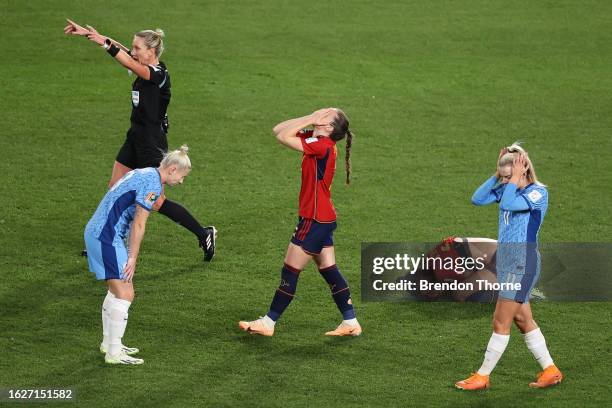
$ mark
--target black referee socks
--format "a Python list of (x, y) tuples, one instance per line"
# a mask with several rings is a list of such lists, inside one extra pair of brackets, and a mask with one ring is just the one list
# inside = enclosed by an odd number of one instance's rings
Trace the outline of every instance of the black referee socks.
[(168, 199), (167, 198), (157, 211), (175, 222), (181, 225), (193, 233), (200, 240), (205, 239), (204, 230), (197, 220), (190, 214), (190, 212), (181, 205)]

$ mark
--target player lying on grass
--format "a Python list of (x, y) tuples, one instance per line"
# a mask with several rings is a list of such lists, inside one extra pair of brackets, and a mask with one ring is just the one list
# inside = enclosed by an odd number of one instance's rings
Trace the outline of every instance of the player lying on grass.
[[(474, 302), (489, 303), (497, 301), (499, 291), (486, 287), (485, 283), (497, 284), (497, 270), (496, 261), (497, 241), (489, 238), (451, 236), (444, 239), (428, 252), (427, 256), (442, 260), (442, 262), (434, 264), (430, 269), (420, 269), (413, 275), (409, 273), (400, 279), (418, 281), (424, 279), (430, 282), (451, 282), (456, 281), (466, 284), (468, 288), (449, 291), (431, 290), (419, 291), (418, 295), (423, 300), (455, 300), (461, 302)], [(545, 298), (544, 294), (537, 288), (533, 288), (530, 295), (531, 300), (541, 300)], [(465, 267), (465, 259), (471, 259), (482, 261), (482, 267), (475, 266), (470, 268)], [(443, 262), (453, 260), (454, 268), (445, 268)], [(463, 258), (463, 262), (459, 262), (459, 258)]]
[[(84, 235), (90, 271), (96, 274), (97, 280), (106, 280), (108, 291), (102, 306), (103, 340), (99, 350), (105, 354), (105, 362), (111, 364), (142, 364), (143, 360), (130, 356), (137, 353), (139, 349), (122, 346), (122, 339), (127, 325), (129, 308), (134, 298), (133, 280), (140, 248), (149, 214), (162, 194), (164, 185), (180, 185), (191, 170), (191, 163), (187, 154), (188, 148), (184, 145), (178, 150), (165, 154), (159, 167), (133, 170), (127, 173), (106, 193), (86, 227)], [(127, 238), (128, 248), (124, 245)]]
[(487, 205), (495, 202), (499, 203), (499, 228), (496, 260), (497, 266), (497, 278), (500, 283), (517, 284), (513, 289), (500, 290), (493, 318), (493, 333), (487, 346), (483, 363), (476, 373), (466, 379), (455, 384), (459, 389), (472, 390), (489, 388), (489, 377), (507, 346), (513, 321), (524, 336), (525, 343), (543, 369), (535, 381), (528, 385), (533, 388), (543, 388), (562, 382), (563, 375), (553, 362), (547, 347), (544, 336), (533, 318), (529, 300), (530, 292), (539, 278), (540, 270), (540, 257), (537, 245), (537, 237), (548, 206), (548, 193), (546, 187), (538, 181), (533, 165), (526, 151), (516, 143), (501, 150), (498, 158), (496, 173), (481, 185), (473, 195), (472, 202), (476, 205)]
[[(496, 240), (485, 238), (461, 237), (451, 236), (444, 239), (427, 253), (427, 256), (445, 261), (449, 259), (457, 260), (459, 258), (479, 258), (483, 260), (483, 267), (470, 269), (462, 267), (452, 268), (443, 268), (443, 262), (436, 264), (430, 269), (420, 269), (414, 274), (409, 273), (401, 279), (418, 281), (424, 279), (430, 282), (446, 282), (457, 281), (474, 283), (478, 280), (496, 283), (496, 274), (495, 255), (497, 244)], [(489, 303), (495, 300), (498, 295), (492, 290), (479, 290), (475, 283), (472, 290), (435, 291), (437, 290), (418, 291), (418, 296), (423, 300), (454, 300), (462, 302), (476, 302)], [(453, 265), (460, 264), (453, 261)]]
[(343, 317), (341, 324), (334, 330), (324, 333), (329, 336), (359, 336), (362, 330), (355, 316), (349, 286), (336, 265), (333, 237), (333, 233), (336, 228), (336, 212), (331, 199), (330, 190), (335, 170), (337, 153), (336, 143), (346, 137), (346, 184), (350, 183), (350, 156), (353, 136), (350, 130), (347, 116), (339, 109), (328, 108), (319, 110), (309, 115), (285, 121), (275, 126), (273, 130), (278, 141), (289, 148), (303, 153), (301, 168), (302, 183), (299, 199), (299, 214), (298, 223), (287, 250), (281, 274), (280, 284), (274, 296), (268, 313), (263, 317), (253, 321), (239, 321), (239, 328), (250, 333), (268, 336), (273, 335), (276, 322), (291, 302), (296, 292), (299, 275), (311, 260), (315, 262), (321, 275), (329, 285), (333, 298)]
[[(109, 188), (126, 173), (133, 169), (159, 166), (164, 153), (168, 149), (167, 134), (168, 129), (167, 110), (171, 96), (171, 88), (170, 77), (165, 64), (159, 60), (164, 50), (163, 33), (160, 29), (140, 31), (134, 35), (131, 50), (111, 38), (101, 35), (91, 26), (84, 28), (69, 19), (64, 30), (65, 34), (83, 36), (102, 47), (120, 64), (127, 68), (137, 76), (132, 85), (132, 110), (130, 120), (131, 126), (127, 133), (125, 142), (117, 154), (109, 184)], [(204, 261), (210, 261), (214, 257), (216, 230), (214, 226), (204, 227), (180, 204), (165, 198), (163, 191), (154, 209), (190, 231), (198, 238), (199, 244), (204, 252)]]

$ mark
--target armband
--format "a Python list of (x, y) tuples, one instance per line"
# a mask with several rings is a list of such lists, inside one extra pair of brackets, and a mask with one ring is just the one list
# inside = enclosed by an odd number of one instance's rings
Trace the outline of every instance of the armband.
[(121, 49), (114, 44), (111, 44), (109, 48), (107, 50), (108, 54), (110, 54), (114, 59), (116, 56), (120, 50)]

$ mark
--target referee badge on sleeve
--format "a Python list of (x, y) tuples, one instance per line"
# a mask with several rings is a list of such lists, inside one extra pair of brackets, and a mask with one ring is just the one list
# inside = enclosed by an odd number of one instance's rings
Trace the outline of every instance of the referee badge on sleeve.
[(159, 196), (153, 192), (151, 192), (146, 196), (145, 200), (145, 204), (149, 205), (153, 205), (158, 198)]
[(138, 107), (139, 103), (139, 91), (132, 91), (132, 102), (134, 107)]

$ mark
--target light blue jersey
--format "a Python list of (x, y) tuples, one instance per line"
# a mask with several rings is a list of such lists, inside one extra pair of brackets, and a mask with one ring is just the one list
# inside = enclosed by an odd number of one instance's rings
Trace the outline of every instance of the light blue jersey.
[[(548, 207), (548, 192), (544, 186), (536, 184), (531, 184), (521, 190), (516, 189), (514, 185), (505, 184), (493, 190), (496, 197), (496, 201), (500, 203), (499, 214), (498, 243), (536, 243), (539, 231)], [(507, 188), (514, 189), (512, 201), (508, 207), (504, 207), (503, 203), (501, 203), (504, 192)], [(527, 208), (521, 209), (521, 200), (525, 201)]]
[(520, 284), (517, 288), (500, 291), (499, 296), (522, 303), (528, 302), (530, 293), (539, 278), (540, 270), (540, 254), (538, 248), (538, 234), (548, 207), (548, 193), (544, 185), (533, 183), (520, 190), (512, 183), (498, 185), (495, 175), (486, 181), (477, 189), (472, 198), (472, 202), (476, 205), (485, 205), (499, 202), (499, 218), (498, 241), (496, 254), (497, 278), (500, 283), (511, 284)]
[(163, 190), (160, 174), (156, 168), (145, 168), (131, 171), (124, 175), (105, 195), (86, 227), (85, 234), (98, 240), (103, 243), (119, 247), (123, 246), (123, 240), (128, 237), (136, 208), (136, 204), (149, 211), (153, 208), (155, 202), (160, 196)]

